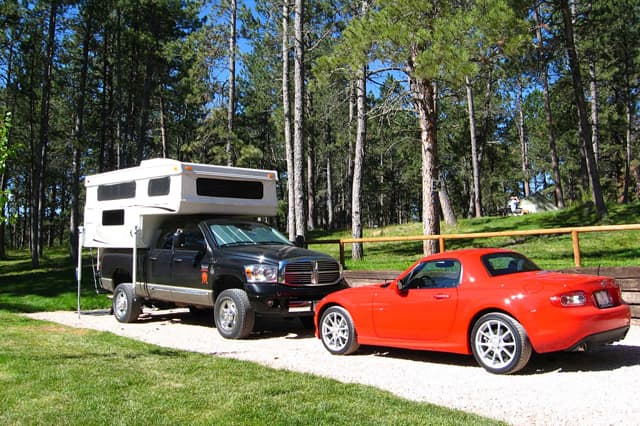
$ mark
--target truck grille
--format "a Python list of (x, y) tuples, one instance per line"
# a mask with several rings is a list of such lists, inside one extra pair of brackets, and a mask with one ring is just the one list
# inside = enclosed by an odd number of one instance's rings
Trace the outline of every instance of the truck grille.
[(306, 260), (304, 261), (293, 261), (284, 265), (284, 284), (295, 286), (318, 286), (334, 284), (340, 280), (341, 276), (339, 264), (333, 260)]

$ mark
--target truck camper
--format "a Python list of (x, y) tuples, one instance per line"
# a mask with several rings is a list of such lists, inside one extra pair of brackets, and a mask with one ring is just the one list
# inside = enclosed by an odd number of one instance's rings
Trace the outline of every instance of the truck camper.
[(100, 288), (113, 294), (112, 307), (116, 319), (121, 322), (135, 322), (142, 313), (143, 306), (158, 307), (188, 307), (195, 312), (212, 311), (219, 334), (227, 338), (245, 338), (252, 332), (256, 316), (299, 317), (305, 325), (312, 326), (314, 304), (328, 293), (345, 287), (339, 263), (332, 257), (294, 245), (276, 230), (258, 219), (275, 215), (277, 211), (276, 171), (180, 162), (166, 158), (141, 161), (140, 166), (87, 176), (85, 180), (86, 200), (82, 246), (98, 248), (96, 272)]

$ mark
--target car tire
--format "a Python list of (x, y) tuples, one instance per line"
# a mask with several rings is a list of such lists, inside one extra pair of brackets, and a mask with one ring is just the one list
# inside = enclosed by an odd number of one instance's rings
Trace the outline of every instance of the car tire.
[(255, 315), (247, 295), (242, 289), (226, 289), (218, 296), (215, 303), (214, 314), (215, 324), (218, 331), (224, 338), (231, 339), (242, 339), (248, 337), (253, 329), (255, 322)]
[(301, 316), (303, 317), (299, 317), (299, 319), (301, 323), (303, 328), (307, 330), (315, 330), (314, 316)]
[(530, 359), (532, 352), (532, 347), (527, 334), (523, 326), (511, 316), (496, 312), (484, 315), (476, 321), (471, 332), (470, 343), (474, 357), (479, 364), (488, 371), (495, 374), (512, 374), (524, 368)]
[(112, 302), (112, 310), (115, 317), (120, 323), (132, 323), (137, 322), (138, 318), (142, 311), (142, 306), (139, 300), (135, 297), (133, 285), (126, 283), (117, 286), (114, 292)]
[(348, 355), (357, 351), (359, 347), (355, 326), (351, 317), (347, 310), (339, 306), (331, 306), (322, 315), (318, 326), (321, 339), (326, 349), (331, 353), (335, 355)]

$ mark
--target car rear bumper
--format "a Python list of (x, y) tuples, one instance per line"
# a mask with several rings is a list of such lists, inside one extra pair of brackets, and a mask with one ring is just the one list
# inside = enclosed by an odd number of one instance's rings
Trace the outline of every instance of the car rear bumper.
[(539, 315), (534, 318), (535, 322), (529, 322), (530, 327), (525, 326), (532, 344), (537, 353), (543, 353), (561, 351), (569, 351), (578, 349), (586, 343), (590, 346), (606, 344), (624, 338), (631, 324), (629, 306), (624, 304), (612, 308), (600, 309), (594, 307), (574, 308), (555, 308), (554, 315)]
[(616, 329), (598, 333), (588, 336), (577, 343), (572, 347), (567, 350), (569, 351), (575, 351), (586, 350), (591, 348), (608, 344), (624, 339), (628, 332), (630, 327), (628, 326)]

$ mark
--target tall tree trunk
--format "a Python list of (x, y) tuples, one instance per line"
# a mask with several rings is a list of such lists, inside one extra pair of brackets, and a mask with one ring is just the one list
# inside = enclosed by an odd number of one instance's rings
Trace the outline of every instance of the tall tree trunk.
[[(627, 203), (630, 201), (629, 192), (631, 177), (632, 142), (633, 120), (633, 107), (630, 99), (628, 99), (625, 106), (626, 112), (626, 124), (625, 151), (625, 172), (623, 188), (623, 203)], [(627, 90), (627, 94), (631, 93)]]
[(607, 215), (607, 210), (604, 200), (600, 183), (598, 169), (593, 150), (591, 134), (591, 126), (587, 118), (587, 112), (583, 89), (580, 65), (577, 54), (573, 29), (572, 15), (569, 6), (568, 0), (560, 0), (559, 3), (563, 18), (566, 48), (569, 61), (569, 66), (572, 77), (576, 106), (578, 114), (579, 132), (580, 143), (584, 154), (588, 177), (593, 199), (598, 216), (603, 217)]
[(287, 168), (287, 185), (288, 207), (287, 222), (288, 236), (291, 241), (295, 240), (296, 232), (295, 199), (295, 178), (294, 155), (292, 143), (291, 126), (290, 96), (289, 87), (289, 5), (288, 0), (283, 0), (282, 15), (282, 95), (284, 123), (283, 124), (285, 151)]
[[(11, 89), (13, 76), (13, 54), (14, 38), (13, 34), (9, 41), (7, 62), (6, 63), (6, 88), (5, 93), (7, 96), (6, 104), (8, 105), (8, 113), (11, 113), (14, 109), (16, 102), (16, 90)], [(0, 204), (0, 259), (6, 259), (6, 221), (3, 216), (6, 208), (5, 198), (0, 197), (2, 201)], [(8, 174), (5, 160), (5, 164), (2, 164), (2, 171), (0, 174), (0, 193), (4, 193), (8, 187)], [(6, 129), (6, 135), (5, 133), (7, 147), (8, 149), (11, 133), (11, 129)], [(5, 117), (1, 115), (2, 125), (5, 125)], [(10, 99), (10, 93), (13, 92), (13, 100)]]
[(326, 187), (327, 194), (327, 207), (326, 205), (327, 213), (327, 226), (329, 230), (334, 229), (334, 216), (333, 193), (333, 184), (331, 164), (331, 159), (327, 156), (326, 163), (326, 180), (327, 188)]
[(82, 46), (82, 53), (80, 67), (79, 85), (76, 103), (75, 118), (75, 123), (72, 142), (73, 147), (72, 152), (72, 171), (71, 194), (71, 205), (69, 229), (70, 235), (69, 243), (71, 256), (74, 264), (77, 262), (79, 244), (78, 235), (78, 227), (80, 224), (80, 166), (82, 149), (84, 145), (84, 117), (89, 55), (89, 45), (93, 32), (93, 16), (92, 11), (89, 6), (87, 18), (85, 22)]
[(448, 192), (446, 184), (446, 180), (443, 174), (441, 172), (440, 179), (440, 188), (438, 192), (439, 201), (442, 211), (442, 212), (446, 225), (451, 226), (457, 226), (457, 220), (454, 213)]
[(536, 34), (538, 41), (539, 54), (538, 59), (540, 63), (542, 79), (545, 116), (545, 120), (547, 125), (547, 131), (552, 167), (552, 174), (554, 181), (554, 193), (557, 207), (561, 208), (565, 207), (560, 170), (560, 164), (557, 152), (555, 137), (555, 132), (551, 107), (548, 79), (548, 61), (541, 59), (545, 57), (543, 50), (544, 45), (543, 41), (542, 26), (543, 24), (540, 17), (538, 6), (534, 7), (534, 16), (536, 23)]
[(592, 138), (592, 144), (596, 165), (598, 165), (599, 159), (599, 124), (598, 101), (597, 79), (596, 72), (596, 66), (595, 59), (592, 54), (589, 63), (590, 86), (591, 108)]
[(294, 43), (295, 47), (294, 62), (294, 155), (295, 185), (294, 189), (295, 197), (296, 236), (305, 237), (306, 233), (305, 221), (303, 177), (303, 156), (304, 146), (303, 142), (304, 134), (304, 73), (304, 51), (303, 28), (304, 0), (295, 0), (294, 21)]
[(229, 0), (231, 1), (229, 37), (229, 81), (228, 96), (227, 119), (227, 140), (225, 148), (227, 159), (227, 165), (231, 167), (234, 163), (232, 142), (233, 136), (235, 109), (235, 78), (236, 56), (236, 40), (237, 0)]
[(347, 130), (348, 148), (348, 154), (346, 160), (346, 179), (343, 185), (343, 190), (344, 194), (343, 199), (345, 202), (343, 208), (343, 213), (347, 219), (345, 225), (351, 225), (351, 214), (347, 213), (352, 210), (353, 177), (354, 173), (354, 133), (354, 123), (356, 123), (356, 91), (355, 82), (349, 82), (349, 92), (348, 96), (349, 102), (348, 131)]
[(524, 194), (525, 198), (530, 196), (530, 192), (529, 153), (529, 146), (526, 133), (524, 108), (523, 105), (523, 89), (522, 84), (520, 81), (518, 84), (517, 100), (518, 118), (518, 132), (521, 150), (521, 165), (523, 180)]
[[(411, 61), (407, 65), (407, 74), (409, 78), (412, 100), (418, 114), (419, 123), (421, 132), (422, 182), (422, 211), (423, 235), (438, 235), (440, 232), (436, 183), (438, 175), (437, 160), (437, 139), (436, 90), (434, 82), (416, 77), (415, 66), (418, 49), (413, 47)], [(425, 255), (436, 253), (438, 249), (438, 244), (436, 240), (424, 240), (423, 249)]]
[[(356, 85), (357, 125), (354, 162), (354, 167), (352, 189), (352, 209), (351, 213), (352, 233), (352, 238), (363, 238), (363, 232), (361, 208), (362, 176), (367, 127), (366, 96), (366, 89), (367, 67), (363, 65), (360, 70)], [(364, 253), (362, 243), (354, 243), (352, 246), (352, 259), (357, 260), (362, 260)], [(363, 9), (365, 3), (363, 1)]]
[(474, 106), (473, 89), (469, 78), (465, 75), (465, 83), (467, 98), (471, 146), (472, 158), (473, 182), (473, 200), (475, 217), (482, 217), (481, 189), (480, 188), (480, 168), (477, 141), (477, 137)]
[(42, 251), (42, 227), (44, 206), (46, 166), (46, 159), (49, 135), (50, 96), (52, 81), (53, 62), (55, 53), (55, 30), (58, 4), (57, 0), (52, 0), (50, 7), (48, 19), (47, 41), (46, 50), (47, 54), (42, 77), (42, 87), (40, 115), (40, 125), (38, 142), (33, 153), (32, 172), (31, 217), (31, 231), (30, 244), (32, 267), (39, 267), (39, 262)]
[(159, 106), (160, 112), (159, 110), (160, 132), (161, 142), (162, 154), (162, 158), (167, 158), (167, 149), (166, 134), (165, 121), (164, 102), (161, 94), (159, 97)]
[(314, 230), (316, 226), (315, 179), (315, 150), (312, 142), (308, 140), (307, 151), (307, 202), (307, 230)]
[(139, 165), (144, 158), (146, 145), (147, 145), (147, 136), (149, 117), (150, 113), (152, 92), (153, 80), (155, 61), (151, 52), (148, 52), (146, 57), (145, 72), (142, 97), (142, 103), (139, 120), (137, 134), (137, 148), (136, 165)]

